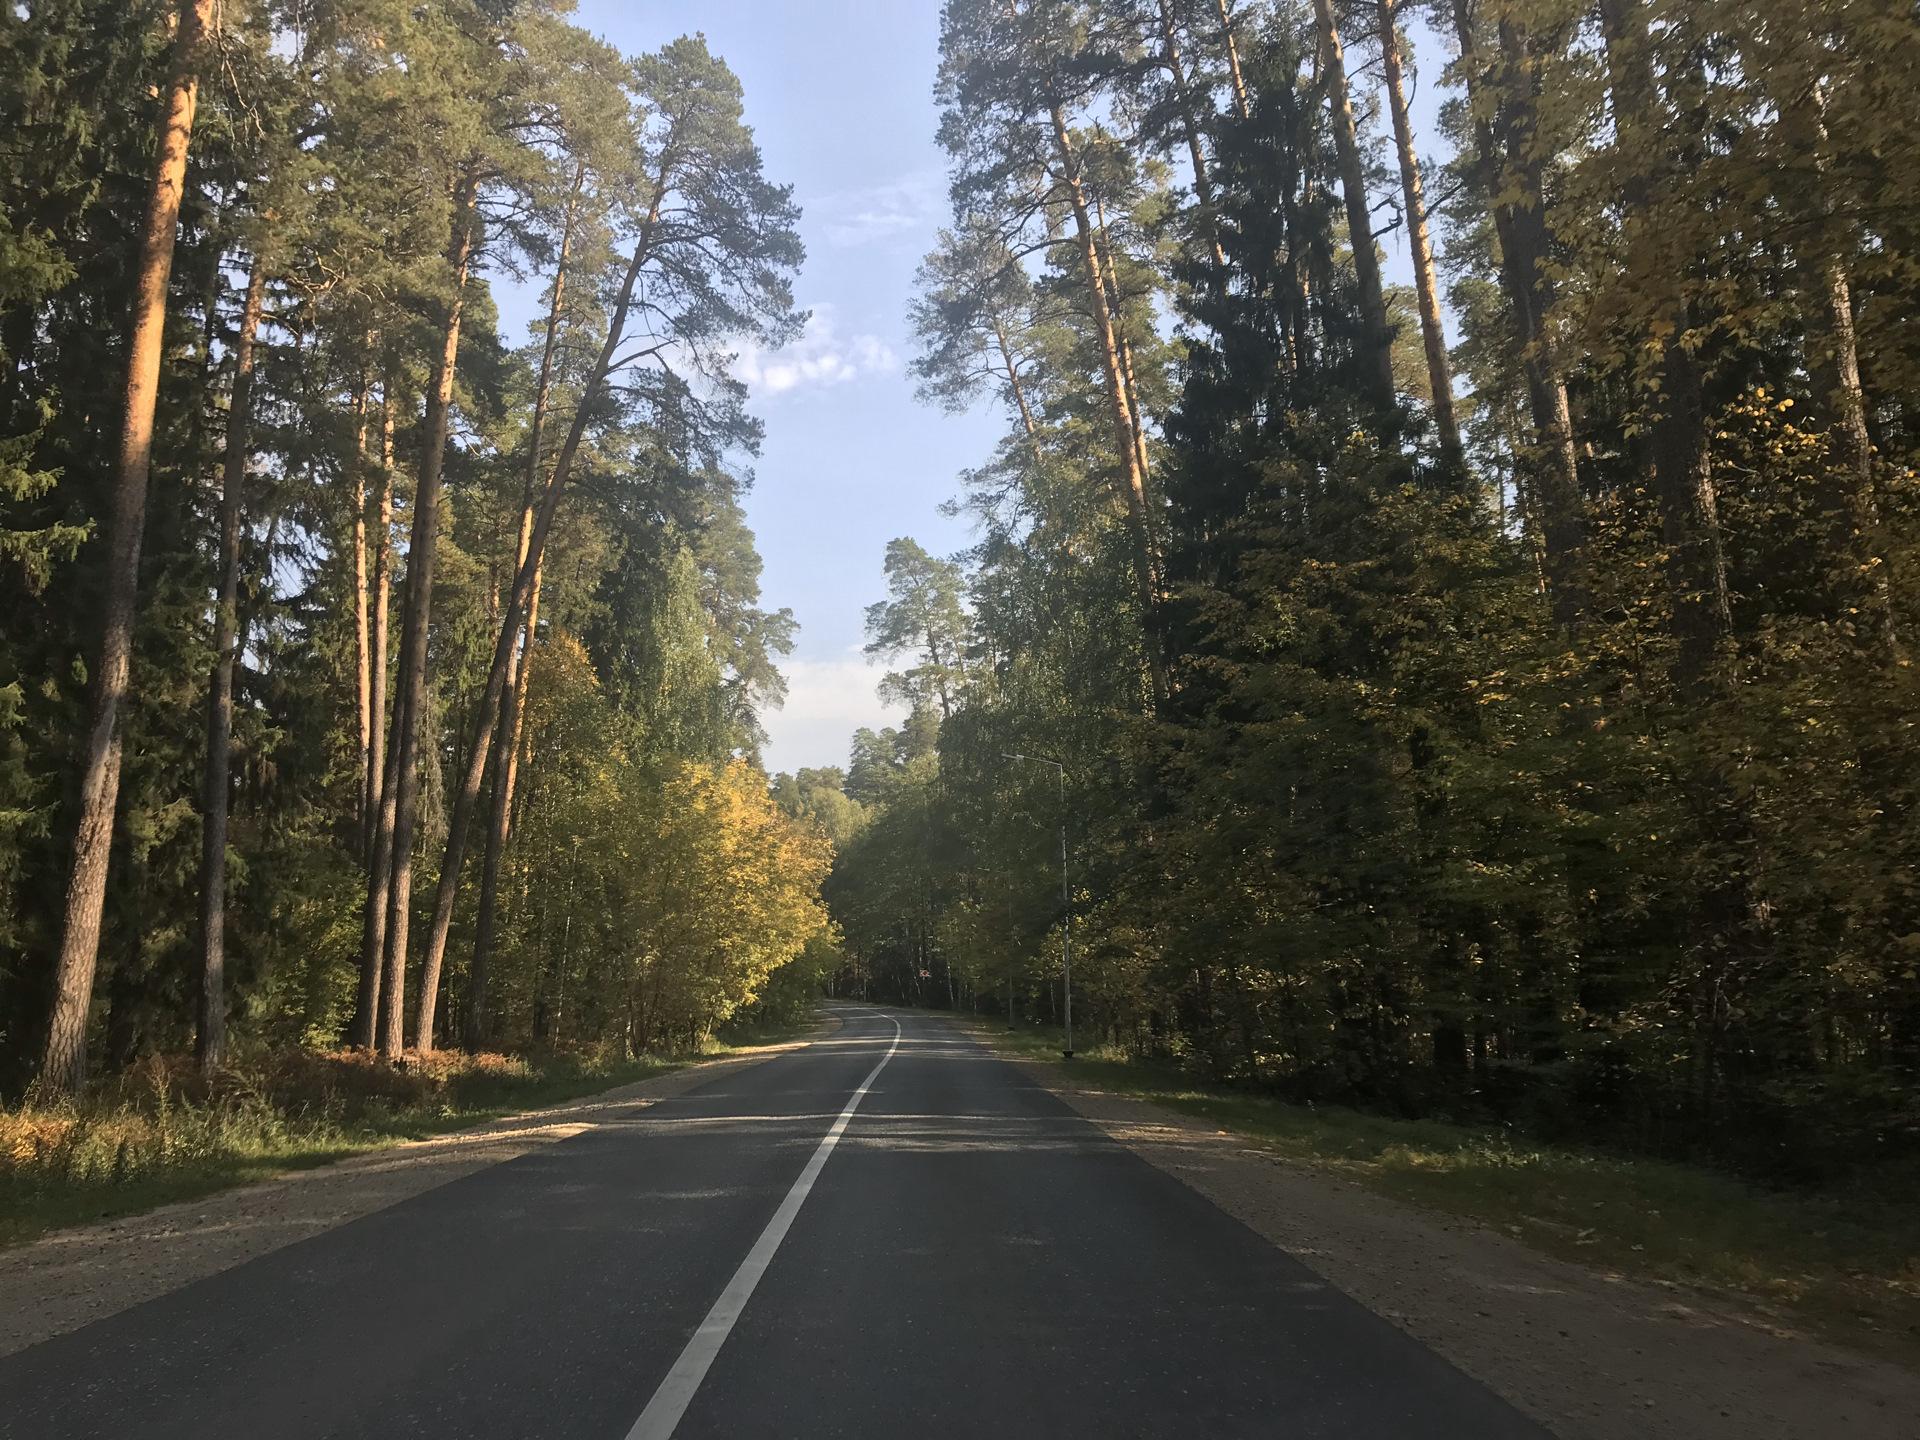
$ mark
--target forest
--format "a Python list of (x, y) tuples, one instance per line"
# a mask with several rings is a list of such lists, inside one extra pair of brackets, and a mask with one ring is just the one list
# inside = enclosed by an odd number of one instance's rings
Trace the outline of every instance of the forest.
[[(819, 889), (832, 853), (822, 830), (776, 803), (757, 758), (795, 621), (759, 605), (760, 561), (741, 509), (762, 432), (729, 365), (744, 346), (775, 348), (801, 330), (790, 284), (803, 258), (792, 191), (764, 174), (737, 79), (697, 35), (624, 56), (571, 22), (569, 0), (33, 0), (0, 9), (0, 1095), (51, 1103), (146, 1057), (192, 1053), (208, 1077), (252, 1057), (354, 1047), (396, 1061), (431, 1050), (599, 1047), (623, 1056), (695, 1047), (803, 958), (817, 971), (832, 955)], [(525, 333), (500, 321), (507, 291), (540, 301)]]
[[(953, 205), (913, 306), (922, 399), (938, 407), (997, 406), (1007, 425), (997, 452), (958, 483), (977, 543), (950, 559), (897, 539), (867, 634), (906, 722), (856, 735), (849, 766), (785, 780), (781, 800), (839, 842), (827, 893), (859, 995), (1059, 1025), (1067, 939), (1080, 1040), (1288, 1099), (1467, 1121), (1801, 1179), (1920, 1155), (1920, 773), (1915, 762), (1920, 430), (1920, 16), (1897, 0), (947, 0), (937, 84)], [(1437, 129), (1415, 133), (1416, 86), (1441, 94)], [(1410, 286), (1382, 273), (1388, 243), (1410, 258)]]

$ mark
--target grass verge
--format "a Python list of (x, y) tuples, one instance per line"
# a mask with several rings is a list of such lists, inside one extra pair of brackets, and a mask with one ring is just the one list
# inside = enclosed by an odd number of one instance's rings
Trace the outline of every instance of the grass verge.
[(0, 1109), (0, 1246), (23, 1242), (62, 1227), (113, 1218), (597, 1093), (707, 1059), (792, 1038), (807, 1026), (767, 1026), (708, 1042), (699, 1053), (628, 1058), (586, 1050), (533, 1056), (414, 1054), (398, 1069), (366, 1052), (276, 1054), (237, 1064), (208, 1084), (186, 1057), (151, 1057), (121, 1076), (94, 1086), (78, 1101)]
[[(1338, 1172), (1386, 1196), (1488, 1223), (1545, 1252), (1601, 1270), (1727, 1292), (1757, 1304), (1782, 1325), (1804, 1324), (1842, 1340), (1920, 1363), (1920, 1204), (1893, 1184), (1833, 1192), (1771, 1191), (1705, 1168), (1537, 1144), (1506, 1130), (1389, 1118), (1341, 1107), (1299, 1105), (1199, 1082), (1192, 1076), (1103, 1049), (1080, 1050), (1070, 1073), (1081, 1084), (1137, 1097), (1198, 1118), (1290, 1159)], [(1023, 1057), (1060, 1063), (1060, 1033), (974, 1023), (976, 1034)]]

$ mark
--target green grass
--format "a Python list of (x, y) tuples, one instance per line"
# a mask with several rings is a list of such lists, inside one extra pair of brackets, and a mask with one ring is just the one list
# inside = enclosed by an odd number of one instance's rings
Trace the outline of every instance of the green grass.
[(359, 1154), (591, 1095), (709, 1058), (793, 1038), (815, 1022), (760, 1026), (708, 1041), (697, 1054), (621, 1058), (583, 1052), (526, 1057), (438, 1055), (401, 1071), (363, 1054), (281, 1054), (237, 1065), (211, 1086), (202, 1083), (185, 1057), (156, 1057), (67, 1104), (0, 1109), (0, 1246), (23, 1242), (58, 1228), (122, 1216)]
[[(1070, 1067), (1080, 1083), (1145, 1099), (1195, 1117), (1283, 1156), (1341, 1173), (1384, 1195), (1495, 1225), (1537, 1249), (1599, 1269), (1733, 1293), (1757, 1302), (1785, 1325), (1809, 1325), (1846, 1340), (1920, 1359), (1920, 1202), (1895, 1183), (1836, 1191), (1774, 1191), (1706, 1168), (1537, 1144), (1508, 1131), (1437, 1122), (1394, 1119), (1342, 1107), (1299, 1105), (1202, 1083), (1176, 1071), (1099, 1049), (1081, 1051)], [(998, 1024), (978, 1027), (997, 1044), (1032, 1058), (1060, 1063), (1058, 1031), (1006, 1030)]]

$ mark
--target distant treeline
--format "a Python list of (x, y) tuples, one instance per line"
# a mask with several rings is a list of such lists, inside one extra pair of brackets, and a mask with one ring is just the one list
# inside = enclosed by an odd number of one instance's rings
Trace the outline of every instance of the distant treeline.
[[(919, 374), (931, 402), (1003, 406), (1007, 439), (963, 484), (980, 543), (951, 563), (896, 541), (869, 629), (914, 720), (857, 738), (850, 774), (810, 776), (816, 812), (860, 806), (828, 887), (868, 994), (1059, 1015), (1058, 823), (1068, 824), (1076, 1016), (1108, 1042), (1301, 1098), (1504, 1119), (1555, 1133), (1802, 1174), (1916, 1150), (1920, 1137), (1920, 493), (1920, 127), (1920, 23), (1907, 0), (1019, 0), (948, 0), (939, 81), (955, 217), (921, 276)], [(1412, 133), (1413, 39), (1425, 88), (1446, 87), (1439, 135)], [(1383, 283), (1380, 242), (1391, 231), (1414, 257), (1415, 287)]]

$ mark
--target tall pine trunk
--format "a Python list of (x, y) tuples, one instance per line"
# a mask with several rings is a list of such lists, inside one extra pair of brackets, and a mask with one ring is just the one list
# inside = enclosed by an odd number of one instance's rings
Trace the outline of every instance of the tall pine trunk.
[(1173, 0), (1158, 0), (1162, 31), (1162, 64), (1167, 71), (1174, 91), (1193, 174), (1194, 193), (1201, 212), (1202, 226), (1217, 270), (1224, 272), (1227, 265), (1213, 208), (1213, 196), (1207, 161), (1202, 142), (1194, 95), (1189, 85), (1181, 52)]
[[(1669, 256), (1654, 247), (1629, 256), (1628, 283), (1647, 287), (1649, 327), (1666, 336), (1646, 388), (1656, 409), (1647, 439), (1661, 515), (1678, 650), (1675, 676), (1684, 691), (1704, 681), (1720, 642), (1732, 627), (1726, 559), (1713, 481), (1700, 363), (1684, 341), (1692, 326), (1691, 309)], [(1644, 13), (1638, 0), (1601, 0), (1600, 9), (1617, 145), (1628, 153), (1628, 174), (1622, 190), (1627, 209), (1645, 219), (1655, 200), (1655, 187), (1643, 166), (1653, 162), (1663, 169), (1684, 162), (1654, 68)]]
[[(1535, 151), (1536, 84), (1530, 63), (1530, 41), (1509, 20), (1501, 29), (1502, 67), (1498, 117), (1488, 114), (1487, 86), (1468, 0), (1452, 0), (1473, 118), (1478, 177), (1491, 209), (1499, 251), (1499, 273), (1512, 318), (1527, 394), (1534, 444), (1528, 467), (1530, 510), (1553, 614), (1563, 627), (1577, 626), (1588, 605), (1581, 553), (1585, 542), (1584, 509), (1567, 388), (1556, 363), (1547, 319), (1555, 294), (1546, 267), (1552, 239), (1546, 220), (1541, 164)], [(1495, 118), (1507, 152), (1503, 167)], [(1518, 204), (1507, 197), (1517, 189)]]
[(88, 1018), (97, 959), (120, 774), (122, 718), (127, 696), (153, 433), (172, 260), (197, 97), (197, 71), (216, 0), (182, 0), (161, 107), (157, 155), (135, 269), (128, 364), (116, 482), (107, 527), (103, 638), (81, 780), (77, 825), (48, 1030), (40, 1070), (41, 1085), (51, 1093), (74, 1093), (84, 1083)]
[(528, 613), (534, 580), (574, 460), (584, 439), (593, 408), (615, 365), (641, 272), (649, 259), (669, 178), (663, 167), (608, 324), (608, 330), (539, 503), (527, 555), (522, 559), (499, 631), (486, 686), (476, 710), (479, 719), (462, 774), (453, 809), (422, 972), (422, 988), (415, 1030), (417, 1043), (424, 1049), (431, 1046), (442, 963), (470, 827), (483, 781), (493, 730), (523, 617)]
[[(376, 868), (376, 837), (393, 785), (387, 742), (388, 700), (389, 610), (391, 591), (394, 478), (394, 384), (391, 372), (383, 378), (381, 410), (381, 454), (372, 551), (371, 613), (369, 627), (369, 745), (362, 759), (364, 782), (361, 846), (371, 884)], [(356, 1006), (348, 1039), (354, 1044), (371, 1049), (375, 1041), (377, 1009), (380, 995), (385, 929), (385, 908), (363, 916), (363, 942)]]
[(202, 997), (196, 1052), (203, 1071), (214, 1071), (224, 1063), (226, 1046), (225, 1022), (224, 939), (227, 840), (230, 796), (232, 701), (236, 656), (240, 532), (249, 447), (255, 368), (255, 344), (262, 311), (265, 263), (258, 253), (252, 262), (235, 349), (236, 370), (225, 439), (219, 549), (220, 576), (214, 623), (214, 663), (210, 683), (203, 808), (203, 857), (200, 901), (203, 942)]
[(425, 408), (423, 445), (414, 496), (389, 762), (390, 785), (382, 800), (371, 867), (363, 945), (370, 945), (380, 965), (377, 1023), (370, 1037), (389, 1058), (398, 1058), (403, 1046), (405, 966), (412, 872), (411, 855), (417, 818), (419, 734), (427, 706), (427, 646), (441, 483), (467, 278), (476, 224), (477, 177), (471, 171), (463, 179), (456, 206), (456, 234), (448, 259), (454, 278)]
[(1242, 121), (1250, 119), (1251, 111), (1248, 90), (1244, 80), (1238, 54), (1234, 23), (1228, 0), (1216, 0), (1222, 30), (1223, 46), (1229, 65), (1229, 74), (1237, 112)]
[(1158, 630), (1158, 569), (1146, 492), (1146, 480), (1115, 329), (1088, 202), (1062, 107), (1056, 102), (1050, 111), (1061, 174), (1074, 217), (1096, 339), (1099, 344), (1111, 410), (1117, 456), (1121, 464), (1134, 558), (1145, 647), (1156, 699), (1164, 700), (1170, 691)]
[(1432, 412), (1440, 437), (1443, 463), (1456, 473), (1463, 466), (1464, 458), (1454, 403), (1450, 365), (1438, 297), (1432, 245), (1403, 78), (1395, 0), (1377, 0), (1386, 94), (1394, 127), (1425, 356), (1433, 396)]
[(1392, 330), (1387, 317), (1382, 278), (1375, 248), (1362, 158), (1358, 144), (1341, 39), (1333, 17), (1330, 0), (1313, 0), (1330, 102), (1337, 160), (1343, 188), (1350, 244), (1359, 285), (1363, 337), (1361, 361), (1363, 380), (1371, 400), (1384, 413), (1392, 409), (1396, 397), (1391, 358)]
[[(367, 481), (370, 468), (368, 453), (368, 417), (371, 383), (370, 373), (363, 371), (353, 396), (356, 438), (352, 485), (352, 550), (355, 628), (357, 751), (359, 774), (358, 796), (360, 838), (364, 843), (367, 826), (372, 725), (367, 500)], [(372, 336), (368, 335), (368, 350), (372, 350)]]
[[(493, 938), (499, 876), (511, 814), (513, 758), (519, 735), (518, 707), (522, 697), (522, 676), (529, 661), (537, 615), (540, 570), (537, 566), (523, 640), (510, 658), (489, 760), (493, 785), (479, 897), (474, 954), (469, 973), (464, 1048), (476, 1054), (485, 1040), (487, 979)], [(515, 565), (516, 574), (526, 560), (531, 544), (536, 496), (540, 487), (542, 443), (549, 404), (579, 195), (584, 185), (585, 166), (577, 167), (556, 267), (534, 408), (529, 431), (529, 452)]]
[(362, 853), (370, 853), (372, 835), (383, 796), (388, 700), (389, 615), (391, 591), (395, 456), (394, 451), (395, 425), (391, 377), (383, 379), (381, 415), (381, 455), (373, 513), (371, 556), (372, 571), (368, 649), (368, 718), (367, 750), (362, 762), (366, 798), (363, 808), (366, 841)]

